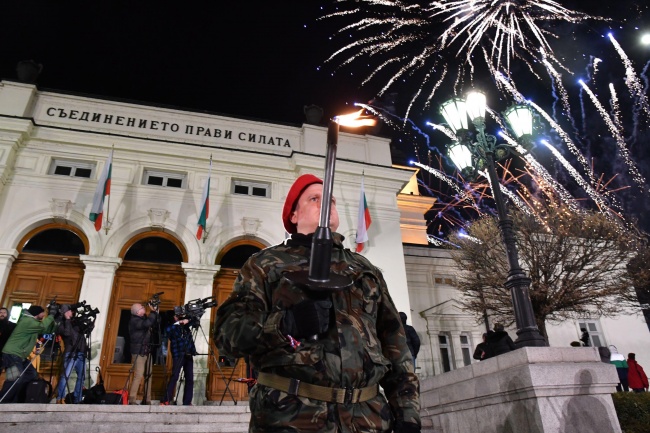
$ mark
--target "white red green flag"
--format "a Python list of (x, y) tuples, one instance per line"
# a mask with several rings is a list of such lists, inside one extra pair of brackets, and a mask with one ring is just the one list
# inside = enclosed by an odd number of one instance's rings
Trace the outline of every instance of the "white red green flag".
[(360, 252), (364, 249), (364, 245), (368, 240), (368, 236), (367, 231), (370, 226), (372, 221), (366, 199), (364, 187), (364, 179), (362, 175), (360, 197), (359, 206), (358, 221), (356, 239), (356, 252)]
[(207, 220), (209, 216), (209, 199), (210, 183), (212, 164), (212, 155), (210, 158), (209, 172), (208, 177), (205, 183), (202, 196), (201, 203), (201, 210), (199, 214), (198, 225), (196, 236), (198, 240), (201, 240), (207, 224)]
[[(113, 150), (111, 150), (109, 157), (105, 165), (98, 182), (89, 216), (90, 221), (94, 222), (96, 231), (99, 231), (102, 227), (104, 216), (104, 207), (107, 203), (110, 195), (111, 178), (112, 172)], [(105, 218), (109, 218), (107, 214)]]

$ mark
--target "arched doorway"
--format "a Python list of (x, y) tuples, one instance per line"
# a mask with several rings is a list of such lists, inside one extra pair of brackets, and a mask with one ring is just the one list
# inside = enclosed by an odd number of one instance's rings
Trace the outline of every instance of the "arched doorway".
[(81, 287), (84, 266), (79, 258), (79, 254), (86, 254), (88, 250), (88, 241), (84, 234), (77, 228), (68, 225), (55, 223), (41, 226), (31, 231), (21, 239), (17, 248), (19, 254), (11, 269), (3, 295), (2, 305), (9, 308), (23, 304), (33, 304), (45, 307), (55, 296), (58, 303), (72, 303), (77, 302)]
[[(187, 261), (187, 254), (182, 244), (174, 237), (163, 232), (146, 232), (134, 237), (125, 245), (120, 253), (123, 262), (116, 272), (108, 315), (102, 353), (101, 365), (107, 391), (126, 387), (132, 365), (128, 327), (131, 315), (130, 309), (133, 304), (138, 303), (145, 305), (156, 294), (160, 293), (160, 323), (152, 330), (156, 344), (155, 349), (152, 388), (152, 399), (159, 399), (163, 394), (167, 376), (171, 369), (171, 360), (167, 356), (167, 345), (162, 334), (167, 322), (166, 312), (172, 310), (175, 305), (184, 305), (185, 276), (181, 263)], [(142, 397), (144, 382), (140, 388), (138, 400)]]
[[(220, 305), (227, 299), (232, 291), (234, 283), (242, 266), (251, 255), (267, 246), (254, 240), (238, 240), (224, 247), (217, 257), (216, 261), (221, 267), (215, 279), (213, 289), (213, 295)], [(212, 340), (216, 310), (212, 309), (211, 316), (210, 337), (212, 348), (217, 356), (219, 365), (212, 358), (209, 363), (209, 373), (206, 386), (206, 399), (220, 401), (223, 397), (225, 401), (232, 399), (225, 387), (224, 379), (246, 377), (246, 366), (244, 360), (230, 360), (220, 357)], [(246, 385), (230, 381), (229, 388), (236, 400), (246, 400), (248, 394)]]
[[(87, 254), (89, 247), (87, 238), (81, 230), (69, 225), (57, 223), (51, 223), (39, 227), (29, 232), (22, 238), (17, 247), (19, 254), (10, 271), (3, 295), (1, 305), (9, 309), (11, 320), (17, 320), (22, 309), (34, 305), (39, 305), (46, 309), (50, 301), (54, 299), (60, 304), (78, 302), (84, 274), (84, 266), (78, 255)], [(39, 371), (56, 386), (58, 368), (50, 362), (58, 355), (49, 344), (43, 351), (39, 359)]]

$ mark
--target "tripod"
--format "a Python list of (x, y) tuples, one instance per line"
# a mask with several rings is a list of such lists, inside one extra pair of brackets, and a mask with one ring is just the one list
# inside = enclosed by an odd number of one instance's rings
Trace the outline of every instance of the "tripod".
[[(91, 342), (90, 337), (92, 330), (95, 326), (87, 326), (77, 323), (72, 316), (70, 319), (66, 319), (62, 322), (63, 328), (63, 333), (58, 333), (63, 339), (64, 345), (66, 345), (63, 358), (61, 380), (65, 382), (66, 392), (62, 397), (63, 390), (60, 383), (57, 388), (57, 404), (62, 398), (65, 403), (80, 403), (83, 399), (83, 382), (87, 372), (90, 368), (90, 355), (89, 350)], [(68, 401), (70, 394), (70, 385), (69, 378), (74, 369), (77, 373), (77, 382), (75, 385), (75, 392)], [(60, 325), (57, 331), (61, 329)]]
[(194, 338), (195, 340), (199, 330), (200, 330), (207, 345), (209, 349), (208, 358), (208, 362), (210, 359), (214, 360), (215, 364), (224, 383), (225, 389), (221, 396), (219, 405), (221, 406), (225, 397), (226, 393), (228, 393), (234, 404), (237, 405), (237, 401), (234, 396), (229, 386), (233, 379), (239, 360), (240, 359), (235, 359), (235, 364), (233, 365), (233, 369), (228, 378), (227, 378), (220, 365), (218, 359), (216, 355), (213, 347), (210, 343), (202, 327), (199, 322), (199, 326), (194, 330), (195, 333)]

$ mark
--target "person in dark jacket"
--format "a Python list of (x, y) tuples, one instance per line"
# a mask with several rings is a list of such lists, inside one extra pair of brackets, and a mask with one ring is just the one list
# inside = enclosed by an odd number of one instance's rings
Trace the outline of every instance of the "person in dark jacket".
[(493, 328), (494, 332), (488, 332), (486, 339), (487, 350), (484, 359), (490, 358), (517, 349), (513, 341), (501, 323), (496, 323)]
[(56, 404), (64, 404), (67, 391), (68, 380), (73, 369), (76, 373), (77, 377), (73, 395), (73, 403), (80, 403), (82, 398), (82, 388), (85, 377), (85, 364), (87, 348), (86, 336), (80, 330), (79, 326), (73, 323), (74, 312), (69, 305), (65, 304), (61, 306), (62, 320), (57, 329), (57, 334), (62, 337), (64, 346), (64, 367), (61, 373), (58, 386), (57, 400)]
[(133, 358), (133, 363), (134, 375), (129, 392), (129, 404), (136, 404), (136, 399), (140, 383), (145, 375), (147, 376), (145, 385), (146, 393), (143, 398), (141, 404), (151, 404), (152, 359), (150, 355), (151, 349), (151, 328), (156, 324), (158, 319), (157, 308), (149, 305), (151, 312), (147, 317), (144, 305), (138, 303), (131, 306), (131, 318), (129, 324), (130, 350)]
[(486, 359), (487, 343), (486, 344), (487, 333), (483, 333), (482, 338), (482, 342), (477, 345), (474, 352), (473, 357), (473, 358), (478, 360), (482, 360)]
[(166, 328), (166, 332), (169, 339), (173, 362), (172, 371), (172, 375), (168, 383), (166, 393), (160, 403), (161, 406), (170, 404), (174, 397), (176, 385), (182, 368), (185, 380), (183, 398), (183, 405), (191, 405), (193, 396), (193, 356), (196, 355), (196, 351), (191, 328), (198, 328), (198, 319), (182, 317), (178, 315), (174, 315), (174, 323)]
[(7, 308), (2, 307), (0, 310), (0, 374), (2, 373), (3, 369), (2, 354), (3, 348), (10, 336), (16, 326), (17, 325), (9, 320), (9, 313)]
[(399, 315), (406, 334), (407, 345), (412, 356), (413, 360), (414, 367), (415, 367), (417, 354), (418, 355), (421, 343), (418, 335), (413, 326), (407, 324), (407, 315), (403, 312), (399, 312)]

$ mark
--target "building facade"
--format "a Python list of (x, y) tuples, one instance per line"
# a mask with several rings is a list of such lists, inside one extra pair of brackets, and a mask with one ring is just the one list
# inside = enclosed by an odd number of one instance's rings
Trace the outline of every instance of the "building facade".
[[(252, 253), (285, 239), (280, 215), (286, 194), (297, 176), (309, 172), (323, 177), (327, 128), (310, 125), (297, 127), (40, 91), (31, 85), (5, 81), (0, 84), (0, 296), (3, 305), (18, 311), (27, 304), (45, 305), (54, 297), (59, 304), (83, 301), (100, 311), (91, 335), (91, 370), (100, 365), (108, 389), (124, 388), (131, 369), (127, 326), (132, 303), (145, 303), (159, 292), (162, 310), (212, 296), (220, 304), (228, 296), (242, 261)], [(363, 253), (382, 270), (399, 310), (410, 311), (397, 196), (414, 175), (414, 169), (392, 166), (388, 139), (342, 131), (339, 138), (334, 190), (341, 222), (339, 230), (346, 238), (347, 246), (354, 248), (361, 176), (365, 175), (365, 193), (372, 210), (372, 229)], [(197, 335), (196, 392), (197, 399), (245, 399), (245, 387), (231, 382), (226, 390), (228, 378), (246, 376), (243, 362), (219, 358), (211, 342), (214, 307), (204, 313)], [(98, 178), (112, 150), (113, 156), (110, 196), (105, 224), (98, 232), (88, 218)], [(204, 237), (196, 238), (202, 191), (208, 178), (210, 157), (212, 162), (209, 202), (211, 208)], [(165, 373), (171, 364), (161, 348), (154, 366), (154, 395), (161, 395)]]
[[(307, 172), (323, 176), (327, 128), (313, 125), (290, 126), (159, 107), (40, 91), (34, 85), (5, 81), (0, 84), (0, 303), (16, 312), (28, 304), (67, 303), (82, 301), (99, 310), (91, 335), (91, 374), (99, 365), (109, 390), (125, 388), (131, 367), (127, 326), (132, 303), (145, 303), (160, 292), (161, 310), (212, 297), (220, 304), (228, 296), (242, 262), (254, 252), (282, 241), (285, 235), (280, 216), (285, 196), (296, 177)], [(340, 132), (334, 186), (343, 235), (349, 248), (354, 248), (359, 192), (363, 172), (366, 196), (373, 220), (363, 254), (382, 270), (394, 301), (417, 331), (422, 342), (416, 370), (424, 378), (476, 362), (471, 356), (486, 327), (458, 306), (455, 285), (457, 271), (447, 250), (427, 247), (425, 213), (433, 204), (434, 198), (419, 196), (414, 169), (392, 165), (388, 139)], [(246, 376), (244, 361), (223, 359), (211, 343), (215, 308), (208, 308), (196, 333), (195, 401), (247, 399), (246, 387), (229, 379)], [(588, 327), (594, 344), (615, 345), (621, 353), (636, 352), (641, 365), (650, 365), (650, 333), (641, 315), (563, 323), (547, 327), (551, 346), (565, 347), (580, 337), (580, 327)], [(110, 197), (104, 226), (98, 231), (88, 218), (98, 180), (112, 150), (113, 156)], [(154, 398), (160, 397), (171, 361), (160, 348), (154, 366)], [(202, 239), (196, 237), (202, 192), (210, 174), (210, 212)], [(46, 351), (40, 369), (45, 375), (54, 368)]]

